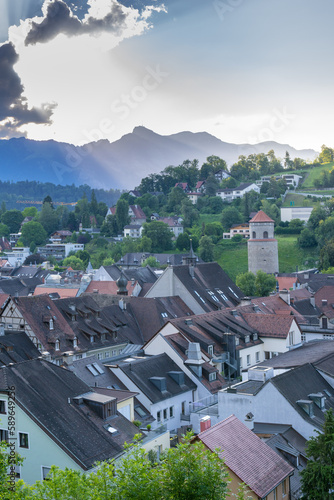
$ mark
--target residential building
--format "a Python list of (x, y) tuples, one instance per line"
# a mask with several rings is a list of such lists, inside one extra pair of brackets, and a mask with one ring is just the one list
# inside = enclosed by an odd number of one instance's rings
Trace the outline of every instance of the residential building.
[(163, 353), (158, 355), (140, 358), (131, 357), (116, 365), (111, 365), (110, 369), (116, 376), (130, 391), (138, 393), (137, 398), (146, 409), (155, 419), (152, 425), (153, 430), (162, 424), (166, 425), (167, 429), (175, 432), (181, 425), (181, 418), (189, 404), (193, 402), (193, 393), (196, 389), (196, 385), (179, 367), (167, 354)]
[(57, 231), (56, 231), (50, 235), (49, 239), (51, 242), (52, 243), (62, 243), (68, 238), (72, 236), (72, 232), (67, 230), (59, 230)]
[[(116, 264), (116, 265), (121, 267), (127, 274), (127, 269), (133, 269), (137, 268), (140, 269), (142, 265), (148, 257), (154, 257), (157, 261), (159, 263), (160, 267), (165, 266), (174, 266), (184, 264), (189, 256), (189, 254), (165, 254), (142, 252), (135, 253), (128, 253), (123, 256)], [(196, 262), (203, 263), (202, 259), (200, 259), (195, 253)], [(156, 281), (156, 276), (154, 281)]]
[(313, 207), (300, 207), (292, 205), (293, 206), (287, 207), (283, 207), (280, 209), (281, 213), (281, 218), (282, 222), (289, 222), (294, 219), (299, 219), (304, 222), (306, 223), (309, 219), (313, 209)]
[(45, 480), (53, 464), (62, 469), (69, 468), (81, 471), (93, 470), (97, 462), (120, 457), (124, 451), (124, 441), (130, 442), (139, 429), (117, 410), (117, 398), (106, 390), (100, 393), (92, 389), (69, 371), (41, 359), (35, 359), (0, 368), (0, 398), (2, 410), (0, 428), (1, 439), (9, 440), (10, 417), (13, 400), (15, 397), (15, 451), (24, 458), (23, 465), (16, 469), (18, 477), (31, 484), (38, 480)]
[(70, 253), (73, 252), (75, 253), (80, 250), (84, 250), (84, 244), (72, 243), (52, 243), (46, 245), (43, 247), (38, 247), (36, 252), (42, 254), (45, 258), (52, 257), (58, 260), (61, 260), (69, 256)]
[(124, 236), (125, 237), (136, 238), (140, 238), (142, 235), (143, 226), (136, 224), (131, 224), (124, 226), (123, 232)]
[[(141, 225), (145, 223), (146, 221), (146, 216), (145, 214), (139, 205), (130, 205), (129, 208), (128, 215), (130, 216), (132, 224)], [(116, 211), (116, 206), (112, 207), (110, 207), (107, 212), (106, 217), (109, 215), (115, 215)]]
[(200, 314), (207, 312), (237, 305), (243, 295), (241, 291), (216, 262), (196, 264), (196, 256), (192, 253), (187, 259), (187, 264), (176, 266), (169, 266), (153, 285), (147, 293), (145, 297), (153, 297), (180, 296), (182, 299), (195, 314)]
[(196, 192), (191, 192), (187, 193), (187, 195), (188, 199), (193, 203), (191, 204), (196, 204), (201, 196), (203, 196), (203, 192), (199, 191), (194, 191)]
[(267, 182), (269, 183), (273, 178), (276, 182), (277, 181), (284, 179), (288, 187), (293, 187), (293, 188), (297, 187), (299, 183), (302, 178), (302, 176), (296, 174), (292, 174), (288, 173), (290, 174), (284, 174), (268, 176), (261, 176), (260, 180), (257, 180), (256, 183), (259, 187), (261, 187), (263, 183)]
[(245, 223), (241, 223), (243, 224), (236, 224), (232, 225), (229, 232), (223, 233), (223, 238), (226, 239), (231, 239), (233, 236), (241, 234), (243, 238), (249, 239), (250, 235), (249, 224)]
[(221, 169), (216, 172), (215, 173), (214, 175), (217, 181), (220, 182), (225, 179), (229, 178), (230, 176), (230, 174), (226, 171), (222, 169)]
[(224, 189), (218, 189), (216, 193), (216, 195), (221, 197), (223, 201), (230, 202), (236, 199), (241, 198), (248, 192), (252, 191), (252, 190), (258, 193), (260, 192), (260, 188), (254, 183), (243, 183), (238, 186), (239, 187), (234, 188)]
[(233, 494), (237, 495), (241, 483), (246, 484), (246, 495), (252, 499), (263, 500), (282, 500), (290, 497), (290, 476), (294, 473), (294, 468), (276, 453), (235, 416), (231, 415), (219, 423), (200, 432), (195, 439), (203, 443), (208, 449), (214, 453), (219, 449), (219, 457), (223, 459), (231, 480), (228, 487)]

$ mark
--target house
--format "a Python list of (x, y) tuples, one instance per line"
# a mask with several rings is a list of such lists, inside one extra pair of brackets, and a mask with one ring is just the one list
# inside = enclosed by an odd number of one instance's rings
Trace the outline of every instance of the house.
[(162, 424), (166, 425), (169, 431), (176, 431), (181, 425), (181, 417), (185, 414), (187, 406), (193, 401), (193, 393), (196, 389), (196, 385), (178, 366), (167, 354), (163, 353), (158, 355), (140, 358), (132, 357), (128, 358), (117, 365), (111, 365), (110, 369), (117, 377), (130, 391), (138, 393), (137, 398), (155, 420), (152, 424), (153, 429), (160, 426)]
[(37, 247), (37, 252), (43, 256), (47, 259), (49, 257), (53, 257), (57, 260), (62, 260), (67, 257), (68, 257), (70, 253), (75, 253), (80, 250), (84, 250), (84, 244), (74, 243), (51, 243), (41, 247)]
[(131, 224), (124, 226), (123, 232), (124, 236), (125, 237), (136, 238), (140, 238), (142, 235), (143, 226), (142, 226), (138, 224)]
[(222, 182), (222, 180), (224, 180), (230, 177), (230, 174), (226, 171), (222, 169), (216, 171), (214, 175), (216, 179), (218, 182)]
[(205, 188), (206, 180), (200, 180), (202, 181), (198, 181), (195, 188), (195, 191), (199, 193), (205, 193)]
[(303, 365), (306, 363), (311, 363), (332, 387), (334, 387), (334, 343), (330, 340), (314, 340), (304, 343), (295, 349), (283, 353), (261, 362), (258, 366), (262, 366), (269, 367), (274, 369), (274, 375), (278, 375), (292, 369)]
[(4, 252), (5, 256), (8, 261), (9, 264), (13, 267), (18, 267), (22, 266), (27, 257), (30, 255), (30, 251), (28, 247), (14, 247), (10, 251), (6, 251)]
[[(126, 273), (130, 269), (141, 268), (142, 265), (148, 257), (154, 257), (157, 261), (159, 263), (160, 267), (165, 266), (174, 266), (184, 264), (189, 254), (166, 254), (142, 252), (137, 252), (135, 253), (128, 253), (123, 256), (116, 264), (116, 265), (121, 267)], [(203, 263), (202, 259), (200, 259), (195, 253), (196, 262)], [(156, 281), (156, 276), (154, 281)]]
[(119, 458), (123, 454), (125, 441), (130, 442), (138, 431), (137, 427), (117, 411), (117, 398), (106, 391), (102, 394), (92, 389), (69, 371), (45, 360), (35, 359), (0, 368), (0, 403), (1, 411), (0, 440), (12, 441), (11, 419), (13, 398), (15, 397), (15, 451), (24, 458), (23, 465), (16, 468), (17, 476), (31, 484), (38, 480), (45, 480), (53, 464), (63, 469), (66, 467), (81, 471), (93, 470), (97, 461)]
[(162, 297), (179, 295), (182, 299), (195, 314), (201, 314), (207, 312), (237, 305), (243, 295), (241, 291), (233, 282), (217, 263), (196, 263), (196, 256), (192, 253), (185, 259), (187, 264), (175, 266), (169, 266), (153, 285), (147, 293), (145, 297)]
[(222, 420), (233, 411), (238, 418), (251, 428), (253, 428), (254, 422), (290, 425), (307, 440), (321, 430), (325, 420), (325, 411), (334, 407), (334, 389), (318, 372), (315, 367), (307, 363), (296, 368), (275, 376), (272, 368), (256, 366), (249, 370), (249, 377), (248, 381), (236, 384), (226, 390), (220, 391), (218, 395), (218, 414), (217, 421)]
[[(141, 266), (148, 256), (156, 254), (137, 254), (126, 254), (116, 265), (106, 266), (102, 266), (97, 270), (92, 279), (91, 288), (94, 288), (94, 284), (100, 281), (117, 281), (121, 276), (122, 273), (128, 281), (131, 282), (132, 289), (131, 295), (138, 296), (141, 292), (146, 293), (148, 290), (157, 279), (157, 276), (149, 266), (143, 267)], [(138, 286), (134, 286), (136, 282)]]
[(260, 188), (254, 183), (243, 183), (238, 186), (239, 187), (227, 189), (218, 189), (216, 193), (216, 195), (221, 197), (223, 201), (230, 202), (238, 198), (242, 198), (246, 193), (252, 191), (252, 190), (258, 193), (260, 192)]
[(234, 236), (240, 234), (241, 234), (243, 238), (247, 238), (246, 239), (250, 237), (249, 224), (245, 223), (241, 223), (243, 224), (236, 224), (232, 225), (229, 232), (223, 233), (223, 238), (226, 239), (230, 239)]
[(299, 219), (304, 222), (306, 223), (309, 219), (313, 209), (313, 207), (305, 207), (291, 206), (289, 207), (283, 207), (280, 209), (281, 213), (281, 221), (284, 222), (289, 222), (294, 219)]
[(203, 197), (203, 192), (197, 191), (193, 192), (188, 192), (187, 195), (188, 199), (193, 203), (191, 204), (196, 204), (198, 200), (202, 195)]
[(246, 495), (251, 498), (259, 500), (282, 500), (290, 497), (290, 484), (289, 479), (295, 469), (258, 437), (233, 414), (219, 423), (200, 432), (195, 439), (203, 443), (210, 451), (214, 452), (219, 449), (219, 457), (223, 459), (231, 479), (229, 486), (230, 491), (236, 495), (241, 483), (247, 485)]
[(299, 183), (302, 178), (302, 176), (295, 174), (280, 174), (282, 175), (265, 176), (261, 176), (260, 180), (257, 180), (256, 183), (259, 187), (261, 187), (263, 183), (267, 182), (269, 183), (273, 178), (275, 181), (284, 180), (289, 188), (291, 185), (293, 188), (297, 187)]
[(179, 182), (177, 183), (176, 183), (174, 187), (176, 188), (177, 187), (181, 189), (186, 193), (188, 193), (190, 191), (190, 187), (189, 189), (188, 183), (184, 182)]
[(57, 231), (56, 231), (50, 235), (49, 239), (51, 242), (52, 243), (62, 243), (68, 238), (72, 236), (72, 232), (68, 230), (59, 230)]
[[(128, 214), (131, 219), (131, 223), (138, 225), (143, 225), (146, 221), (146, 216), (145, 214), (139, 205), (129, 205), (129, 209)], [(115, 215), (116, 211), (116, 206), (112, 207), (110, 207), (107, 212), (106, 217), (109, 215)]]
[(7, 251), (11, 251), (11, 245), (7, 238), (3, 237), (0, 237), (0, 251), (2, 252)]
[(182, 219), (179, 217), (159, 217), (158, 221), (163, 222), (168, 226), (170, 230), (173, 234), (173, 238), (177, 238), (180, 234), (183, 234), (184, 228), (183, 230)]

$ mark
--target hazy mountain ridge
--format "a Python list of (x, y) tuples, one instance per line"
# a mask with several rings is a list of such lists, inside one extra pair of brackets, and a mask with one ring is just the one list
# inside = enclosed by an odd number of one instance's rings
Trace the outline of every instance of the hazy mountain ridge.
[(143, 127), (137, 127), (132, 131), (111, 144), (107, 139), (81, 146), (77, 146), (52, 140), (44, 141), (36, 141), (23, 138), (16, 138), (8, 140), (0, 140), (0, 171), (2, 180), (35, 180), (63, 185), (72, 184), (78, 185), (86, 183), (93, 187), (130, 189), (139, 184), (142, 178), (152, 173), (158, 173), (169, 165), (177, 165), (188, 159), (198, 159), (200, 164), (204, 162), (207, 156), (216, 155), (224, 159), (230, 165), (237, 161), (239, 155), (248, 155), (254, 153), (267, 152), (273, 148), (277, 157), (283, 158), (287, 150), (292, 158), (297, 156), (307, 160), (313, 160), (317, 154), (313, 149), (298, 150), (290, 146), (270, 141), (255, 145), (227, 143), (205, 132), (195, 133), (185, 131), (167, 136), (163, 136)]

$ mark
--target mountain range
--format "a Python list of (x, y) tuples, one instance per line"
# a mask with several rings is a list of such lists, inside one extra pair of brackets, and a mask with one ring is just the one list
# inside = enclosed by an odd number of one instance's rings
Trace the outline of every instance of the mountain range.
[(141, 126), (135, 128), (132, 132), (111, 143), (106, 139), (80, 146), (75, 146), (66, 143), (53, 141), (36, 141), (23, 138), (14, 138), (7, 140), (0, 140), (0, 172), (2, 181), (36, 180), (42, 182), (50, 182), (63, 185), (70, 184), (80, 185), (85, 183), (93, 187), (108, 189), (132, 189), (140, 183), (141, 179), (152, 173), (158, 173), (169, 165), (177, 166), (185, 160), (198, 159), (200, 166), (209, 155), (216, 155), (222, 158), (230, 165), (237, 161), (239, 155), (247, 155), (255, 153), (266, 153), (273, 148), (277, 157), (283, 158), (287, 150), (292, 158), (298, 157), (311, 161), (317, 156), (317, 152), (311, 149), (298, 150), (286, 144), (281, 144), (272, 141), (264, 142), (255, 145), (227, 143), (205, 132), (198, 133), (182, 132), (166, 136), (161, 135)]

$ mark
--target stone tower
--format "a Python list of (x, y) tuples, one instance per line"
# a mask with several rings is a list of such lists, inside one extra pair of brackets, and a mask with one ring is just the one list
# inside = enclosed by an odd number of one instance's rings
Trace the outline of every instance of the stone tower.
[(278, 248), (277, 241), (274, 237), (274, 221), (261, 210), (250, 220), (250, 237), (248, 241), (248, 270), (255, 273), (259, 270), (272, 274), (278, 272), (279, 272), (278, 259)]

